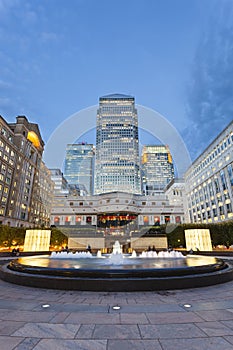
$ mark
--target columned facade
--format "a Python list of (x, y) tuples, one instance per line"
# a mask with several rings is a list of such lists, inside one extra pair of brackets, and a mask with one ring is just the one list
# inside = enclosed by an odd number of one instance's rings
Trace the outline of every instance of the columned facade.
[(92, 233), (96, 234), (101, 233), (105, 235), (120, 236), (137, 235), (144, 229), (162, 224), (176, 224), (184, 222), (184, 215), (182, 202), (172, 206), (165, 195), (153, 196), (131, 195), (127, 193), (119, 192), (113, 192), (100, 195), (82, 197), (61, 195), (55, 195), (51, 218), (51, 224), (61, 228), (66, 228), (75, 229), (76, 234), (88, 235)]

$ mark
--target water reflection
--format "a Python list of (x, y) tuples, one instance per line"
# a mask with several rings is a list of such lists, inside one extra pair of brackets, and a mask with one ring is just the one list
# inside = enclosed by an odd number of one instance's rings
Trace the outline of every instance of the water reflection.
[(26, 265), (36, 267), (45, 267), (57, 269), (86, 269), (84, 268), (100, 270), (101, 269), (123, 269), (132, 269), (130, 270), (139, 269), (170, 269), (203, 266), (215, 264), (217, 262), (216, 258), (212, 257), (198, 256), (199, 257), (190, 256), (183, 258), (179, 259), (167, 258), (154, 258), (146, 259), (134, 258), (130, 258), (124, 257), (120, 264), (116, 265), (111, 265), (111, 259), (108, 258), (104, 259), (95, 257), (91, 259), (50, 259), (49, 255), (44, 256), (24, 257), (17, 259), (21, 265)]

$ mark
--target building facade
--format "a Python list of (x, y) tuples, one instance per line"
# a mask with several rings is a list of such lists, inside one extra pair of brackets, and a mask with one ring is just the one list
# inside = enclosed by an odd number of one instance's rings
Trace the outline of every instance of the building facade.
[(181, 202), (172, 205), (165, 194), (154, 196), (133, 195), (128, 193), (120, 192), (114, 192), (110, 193), (83, 197), (61, 194), (56, 196), (56, 206), (53, 206), (51, 216), (51, 224), (63, 228), (71, 228), (75, 234), (89, 235), (92, 231), (96, 234), (101, 233), (112, 236), (125, 236), (137, 234), (150, 227), (155, 225), (184, 223), (184, 216), (183, 203)]
[(54, 194), (59, 193), (68, 193), (68, 183), (66, 179), (64, 178), (63, 174), (60, 169), (50, 169), (51, 174), (51, 178), (54, 183)]
[(185, 175), (185, 188), (187, 202), (186, 213), (186, 219), (188, 222), (207, 223), (219, 222), (233, 219), (233, 134), (233, 122), (231, 122), (216, 138), (206, 149), (193, 163), (187, 171)]
[(147, 195), (151, 195), (156, 192), (163, 191), (164, 189), (173, 178), (174, 180), (174, 168), (171, 154), (168, 146), (160, 145), (145, 145), (142, 150), (141, 162), (142, 178), (142, 183), (143, 193)]
[(115, 191), (121, 191), (133, 194), (141, 194), (141, 179), (140, 170), (139, 151), (138, 128), (138, 120), (137, 111), (135, 107), (135, 101), (133, 97), (119, 94), (113, 94), (99, 98), (99, 108), (97, 112), (96, 150), (95, 171), (95, 194), (100, 194)]
[(44, 144), (37, 124), (30, 123), (25, 116), (20, 116), (16, 118), (16, 123), (7, 123), (4, 118), (0, 117), (0, 223), (11, 226), (24, 226), (26, 227), (40, 225), (49, 226), (50, 212), (48, 203), (51, 202), (51, 197), (53, 193), (53, 183), (51, 182), (50, 173), (42, 161), (42, 156)]
[(64, 169), (64, 175), (69, 185), (81, 185), (85, 187), (87, 194), (93, 194), (93, 185), (94, 163), (94, 148), (93, 144), (81, 143), (76, 144), (68, 144), (66, 150), (66, 155)]

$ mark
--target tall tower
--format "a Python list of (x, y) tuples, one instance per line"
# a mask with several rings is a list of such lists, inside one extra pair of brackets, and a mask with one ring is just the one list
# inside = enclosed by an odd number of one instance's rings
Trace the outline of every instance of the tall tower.
[(137, 111), (135, 107), (135, 101), (133, 97), (120, 94), (113, 94), (105, 96), (99, 98), (99, 108), (97, 112), (96, 152), (95, 175), (95, 194), (105, 193), (115, 191), (120, 191), (137, 194), (141, 194), (141, 185), (140, 168), (139, 151), (138, 128), (138, 120)]
[(91, 195), (93, 191), (93, 178), (94, 156), (94, 148), (93, 144), (81, 143), (76, 144), (68, 144), (66, 150), (66, 154), (64, 170), (64, 175), (69, 185), (84, 185), (86, 190), (89, 195)]
[(160, 145), (147, 145), (143, 147), (142, 152), (141, 163), (142, 167), (143, 189), (144, 194), (152, 194), (155, 192), (162, 191), (167, 185), (174, 177), (174, 170), (172, 158), (170, 151), (168, 146)]

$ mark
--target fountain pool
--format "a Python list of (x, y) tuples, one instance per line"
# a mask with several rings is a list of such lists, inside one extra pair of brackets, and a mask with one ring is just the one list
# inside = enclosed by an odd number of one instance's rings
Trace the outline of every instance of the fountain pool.
[(108, 255), (103, 255), (99, 252), (96, 256), (86, 252), (74, 254), (67, 252), (48, 255), (28, 257), (21, 257), (9, 263), (1, 268), (1, 278), (6, 281), (18, 284), (37, 287), (58, 289), (75, 290), (104, 291), (143, 291), (190, 288), (205, 286), (229, 281), (233, 279), (233, 267), (229, 264), (220, 259), (214, 257), (198, 256), (191, 255), (185, 257), (181, 254), (175, 254), (175, 252), (159, 254), (155, 252), (148, 252), (137, 256), (135, 252), (131, 255), (122, 254), (120, 248), (118, 249), (113, 249), (113, 253)]

